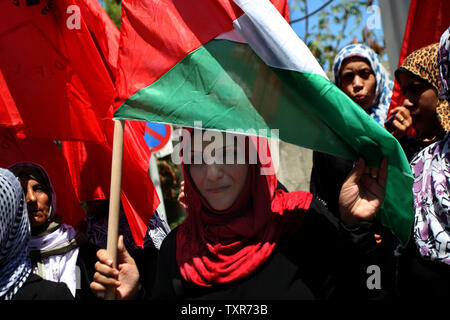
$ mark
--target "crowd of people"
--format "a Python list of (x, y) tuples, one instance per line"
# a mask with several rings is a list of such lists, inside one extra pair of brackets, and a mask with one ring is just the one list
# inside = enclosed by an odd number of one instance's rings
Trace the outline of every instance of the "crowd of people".
[[(244, 163), (184, 162), (205, 151), (207, 144), (194, 145), (187, 157), (182, 157), (183, 188), (179, 200), (187, 212), (186, 219), (172, 231), (157, 213), (153, 213), (143, 248), (136, 247), (132, 238), (123, 211), (121, 215), (117, 261), (120, 267), (116, 269), (106, 249), (108, 199), (87, 203), (87, 226), (83, 231), (62, 223), (56, 205), (56, 195), (45, 169), (33, 163), (19, 163), (0, 171), (0, 299), (103, 299), (107, 291), (114, 290), (117, 299), (387, 299), (399, 297), (449, 297), (450, 279), (450, 202), (448, 184), (450, 180), (449, 160), (450, 38), (450, 28), (441, 36), (441, 41), (411, 53), (394, 73), (405, 97), (403, 104), (391, 111), (392, 116), (387, 117), (393, 88), (393, 81), (372, 49), (362, 44), (350, 44), (337, 53), (333, 67), (335, 84), (382, 126), (398, 139), (410, 163), (414, 178), (413, 190), (414, 198), (414, 221), (408, 246), (402, 248), (392, 233), (378, 222), (376, 215), (384, 200), (387, 176), (387, 159), (383, 159), (378, 168), (369, 168), (362, 157), (357, 163), (314, 151), (310, 191), (288, 191), (262, 161), (250, 162), (247, 156), (261, 144), (267, 144), (267, 139), (247, 136), (225, 145), (215, 153), (243, 155)], [(369, 266), (379, 266), (381, 282), (368, 286)]]

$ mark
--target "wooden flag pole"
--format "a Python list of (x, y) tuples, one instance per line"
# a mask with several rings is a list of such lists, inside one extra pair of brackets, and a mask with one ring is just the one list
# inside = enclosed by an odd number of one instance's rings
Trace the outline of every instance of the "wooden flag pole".
[[(113, 262), (113, 267), (117, 269), (117, 254), (118, 232), (120, 201), (122, 170), (123, 152), (125, 120), (115, 120), (113, 143), (112, 158), (112, 168), (111, 175), (110, 196), (108, 224), (107, 247), (107, 251)], [(115, 300), (115, 289), (106, 291), (105, 300)]]

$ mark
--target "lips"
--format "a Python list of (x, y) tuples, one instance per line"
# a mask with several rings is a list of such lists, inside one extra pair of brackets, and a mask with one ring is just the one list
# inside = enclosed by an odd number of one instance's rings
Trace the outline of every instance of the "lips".
[(29, 215), (32, 216), (39, 216), (44, 214), (44, 211), (43, 211), (39, 209), (31, 209), (33, 210), (28, 210)]
[(32, 210), (34, 211), (29, 211), (29, 215), (34, 216), (38, 216), (42, 214), (42, 211), (38, 210)]
[(354, 98), (354, 100), (359, 101), (364, 101), (368, 98), (367, 97), (366, 95), (356, 95)]
[(205, 190), (209, 193), (220, 193), (228, 189), (230, 187), (228, 186), (220, 186), (218, 187), (208, 188)]

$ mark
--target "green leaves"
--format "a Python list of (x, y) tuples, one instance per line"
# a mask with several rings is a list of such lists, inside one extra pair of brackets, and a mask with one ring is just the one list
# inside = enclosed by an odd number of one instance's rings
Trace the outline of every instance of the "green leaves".
[(109, 16), (116, 26), (120, 29), (121, 15), (121, 8), (120, 1), (114, 0), (103, 0), (105, 10)]

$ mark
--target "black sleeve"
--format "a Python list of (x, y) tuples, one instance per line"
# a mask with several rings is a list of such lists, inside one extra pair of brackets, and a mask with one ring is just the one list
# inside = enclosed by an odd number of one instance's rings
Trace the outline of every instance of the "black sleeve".
[(327, 154), (314, 151), (313, 154), (313, 164), (310, 181), (310, 191), (311, 193), (325, 202), (328, 209), (337, 217), (339, 217), (338, 198), (339, 198), (340, 190), (345, 180), (353, 167), (353, 162), (349, 160), (335, 157)]
[(63, 282), (54, 282), (42, 279), (42, 278), (32, 273), (28, 278), (24, 285), (21, 287), (13, 298), (13, 300), (74, 300), (74, 298), (66, 284)]
[(170, 232), (163, 241), (159, 253), (155, 281), (152, 292), (152, 299), (176, 299), (179, 294), (177, 295), (174, 288), (175, 287), (181, 286), (181, 281), (176, 261), (176, 234), (177, 230), (176, 228)]
[(423, 145), (413, 137), (407, 135), (402, 138), (398, 140), (408, 160), (408, 162), (411, 162), (416, 153), (420, 151), (423, 147)]
[[(314, 198), (312, 202), (308, 214), (310, 219), (305, 221), (311, 235), (322, 248), (326, 248), (327, 258), (322, 263), (328, 263), (332, 266), (327, 269), (330, 277), (321, 292), (320, 297), (326, 299), (332, 299), (355, 298), (359, 300), (364, 299), (372, 299), (385, 298), (388, 294), (382, 288), (378, 289), (369, 279), (372, 275), (373, 269), (381, 266), (380, 257), (374, 237), (374, 231), (377, 225), (372, 221), (362, 221), (353, 225), (346, 225), (341, 221), (324, 206), (321, 201)], [(319, 230), (314, 232), (310, 229)], [(313, 233), (318, 233), (318, 235), (313, 235)]]
[(95, 272), (95, 264), (98, 260), (96, 254), (100, 248), (93, 244), (88, 242), (80, 246), (76, 265), (77, 265), (79, 272), (77, 275), (77, 279), (79, 286), (77, 284), (76, 296), (76, 300), (99, 300), (92, 292), (90, 288), (90, 284), (93, 280), (93, 276)]

